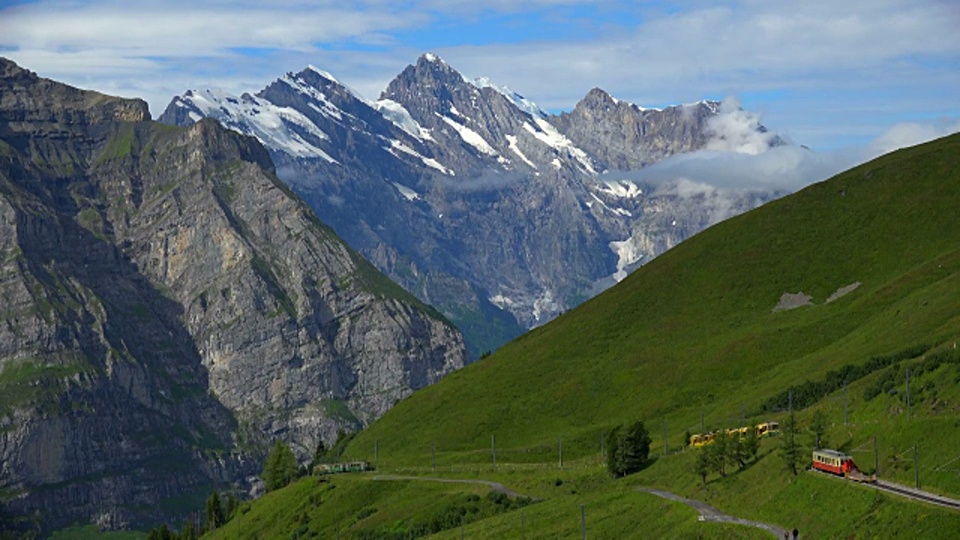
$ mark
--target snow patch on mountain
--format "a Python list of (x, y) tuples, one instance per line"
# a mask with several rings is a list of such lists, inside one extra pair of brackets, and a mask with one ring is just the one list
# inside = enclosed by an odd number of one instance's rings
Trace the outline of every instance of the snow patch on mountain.
[(413, 201), (421, 199), (420, 194), (413, 190), (396, 182), (392, 182), (393, 186), (397, 189), (399, 193), (409, 201)]
[(517, 304), (513, 299), (502, 294), (498, 294), (487, 299), (498, 308), (506, 310)]
[(454, 129), (465, 142), (475, 148), (480, 152), (492, 156), (499, 156), (498, 152), (478, 133), (448, 117), (435, 113), (442, 120)]
[(490, 79), (486, 77), (480, 77), (469, 82), (478, 88), (490, 88), (495, 90), (507, 98), (518, 108), (536, 118), (545, 118), (547, 115), (536, 103), (518, 93), (511, 90), (505, 86), (500, 86), (496, 84)]
[(620, 181), (605, 181), (599, 184), (596, 188), (599, 192), (618, 198), (634, 199), (643, 196), (643, 190), (633, 182), (624, 180)]
[(523, 128), (543, 143), (557, 151), (568, 155), (580, 163), (586, 172), (596, 175), (596, 171), (590, 159), (584, 151), (577, 147), (567, 138), (554, 128), (550, 123), (540, 118), (534, 118), (537, 128), (525, 122)]
[[(327, 96), (323, 92), (304, 81), (294, 76), (286, 75), (279, 80), (290, 86), (296, 91), (307, 96), (312, 100), (309, 104), (310, 108), (337, 121), (342, 121), (344, 115), (352, 116), (342, 111), (328, 100)], [(322, 104), (318, 107), (315, 102)]]
[(308, 65), (307, 69), (312, 71), (318, 74), (324, 78), (330, 81), (338, 84), (345, 87), (339, 80), (335, 78), (332, 74), (313, 65)]
[(529, 166), (534, 169), (537, 169), (537, 166), (525, 156), (517, 145), (517, 137), (512, 135), (507, 135), (506, 138), (509, 144), (509, 148), (517, 155)]
[(425, 129), (416, 122), (407, 110), (401, 104), (389, 99), (382, 99), (371, 103), (372, 107), (401, 129), (417, 139), (426, 140), (432, 140), (429, 130)]
[[(188, 91), (183, 98), (178, 98), (178, 106), (197, 109), (203, 116), (215, 118), (228, 128), (256, 137), (267, 147), (285, 152), (296, 157), (317, 157), (332, 163), (339, 163), (313, 142), (309, 141), (290, 126), (296, 126), (304, 133), (319, 141), (329, 141), (329, 136), (321, 130), (309, 119), (298, 111), (292, 108), (275, 106), (268, 101), (246, 94), (239, 98), (226, 91), (207, 89)], [(189, 118), (194, 119), (195, 112)]]
[[(434, 159), (425, 157), (414, 149), (400, 141), (395, 139), (389, 140), (390, 146), (383, 148), (396, 157), (402, 159), (401, 155), (397, 153), (398, 151), (409, 156), (417, 159), (426, 165), (439, 171), (444, 174), (452, 176), (454, 172), (441, 164)], [(386, 140), (384, 137), (379, 138)]]
[[(608, 205), (594, 193), (589, 193), (589, 195), (605, 209), (613, 213), (623, 216), (628, 217), (632, 217), (632, 213), (624, 209), (611, 207)], [(588, 208), (592, 208), (592, 205), (588, 204)]]

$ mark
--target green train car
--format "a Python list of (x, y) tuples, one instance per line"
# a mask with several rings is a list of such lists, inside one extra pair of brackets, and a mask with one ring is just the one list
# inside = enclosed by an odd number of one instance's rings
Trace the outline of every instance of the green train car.
[(316, 475), (322, 475), (342, 473), (359, 472), (374, 470), (368, 461), (352, 461), (352, 462), (330, 463), (323, 463), (315, 465), (313, 473)]

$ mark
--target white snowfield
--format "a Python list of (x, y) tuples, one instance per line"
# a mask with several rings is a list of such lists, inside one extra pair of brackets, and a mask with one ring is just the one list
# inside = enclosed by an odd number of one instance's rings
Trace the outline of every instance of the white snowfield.
[(469, 82), (478, 88), (490, 88), (497, 91), (513, 103), (519, 109), (529, 114), (535, 118), (541, 118), (546, 117), (546, 113), (533, 101), (511, 90), (505, 86), (500, 86), (496, 84), (490, 79), (486, 77), (480, 77)]
[(399, 193), (409, 201), (413, 201), (421, 199), (420, 194), (413, 190), (407, 187), (395, 182), (393, 182), (394, 187), (398, 190)]
[(480, 135), (468, 127), (459, 123), (449, 117), (434, 113), (439, 117), (447, 124), (453, 128), (466, 143), (472, 146), (480, 152), (487, 155), (494, 156), (499, 156), (499, 153)]
[[(279, 107), (266, 100), (245, 94), (242, 98), (222, 90), (206, 89), (189, 91), (180, 100), (182, 106), (187, 108), (191, 105), (202, 112), (203, 116), (215, 118), (227, 127), (255, 137), (267, 147), (285, 152), (298, 157), (318, 157), (333, 163), (338, 163), (315, 143), (309, 141), (290, 126), (295, 126), (319, 141), (329, 141), (329, 136), (318, 128), (313, 122), (297, 110), (286, 107)], [(190, 118), (196, 121), (196, 113), (191, 110)]]
[(524, 129), (546, 145), (560, 152), (568, 155), (577, 161), (586, 172), (595, 175), (596, 171), (590, 159), (584, 151), (577, 147), (568, 139), (558, 131), (548, 122), (541, 118), (534, 118), (537, 128), (528, 123), (524, 123)]
[(381, 114), (404, 131), (414, 137), (421, 140), (432, 140), (429, 130), (425, 129), (416, 122), (406, 109), (400, 104), (389, 99), (383, 99), (370, 104)]

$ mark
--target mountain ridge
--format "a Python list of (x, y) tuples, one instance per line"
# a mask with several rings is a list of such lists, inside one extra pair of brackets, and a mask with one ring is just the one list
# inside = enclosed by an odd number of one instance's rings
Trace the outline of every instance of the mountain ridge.
[[(616, 177), (616, 171), (601, 179), (597, 173), (613, 164), (646, 165), (676, 152), (698, 149), (706, 144), (708, 119), (719, 113), (719, 103), (709, 102), (660, 110), (645, 109), (606, 97), (633, 116), (631, 127), (601, 138), (584, 136), (581, 143), (569, 138), (596, 131), (595, 116), (582, 114), (594, 100), (585, 98), (576, 116), (538, 114), (536, 104), (485, 79), (469, 81), (439, 57), (427, 53), (396, 75), (375, 103), (353, 95), (321, 120), (317, 112), (333, 100), (327, 96), (316, 97), (276, 82), (267, 87), (285, 91), (271, 98), (288, 110), (313, 119), (326, 138), (318, 138), (315, 145), (333, 161), (284, 151), (266, 143), (283, 179), (349, 243), (415, 296), (435, 306), (465, 331), (472, 356), (497, 348), (526, 329), (540, 325), (625, 276), (629, 271), (711, 223), (782, 194), (769, 192), (725, 193), (726, 203), (709, 207), (702, 200)], [(252, 135), (261, 120), (234, 109), (227, 97), (202, 107), (185, 95), (174, 98), (160, 120), (171, 123), (190, 123), (188, 110), (209, 115)], [(290, 133), (304, 132), (295, 121), (287, 122)], [(302, 77), (306, 71), (280, 79)], [(610, 155), (598, 148), (610, 146)]]

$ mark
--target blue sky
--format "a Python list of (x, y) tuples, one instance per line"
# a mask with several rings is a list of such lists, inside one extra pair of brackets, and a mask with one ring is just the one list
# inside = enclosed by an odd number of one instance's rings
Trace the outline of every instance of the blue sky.
[(425, 51), (434, 51), (469, 78), (485, 76), (530, 98), (550, 112), (569, 110), (593, 87), (600, 86), (618, 98), (649, 107), (737, 95), (746, 109), (761, 113), (763, 124), (794, 142), (823, 152), (865, 145), (894, 133), (947, 133), (960, 127), (960, 2), (871, 0), (612, 1), (544, 0), (415, 0), (224, 2), (218, 0), (154, 2), (83, 0), (0, 2), (0, 53), (41, 75), (106, 93), (147, 98), (156, 117), (174, 95), (199, 86), (254, 93), (282, 74), (312, 64), (330, 72), (368, 98), (376, 99), (388, 81)]

